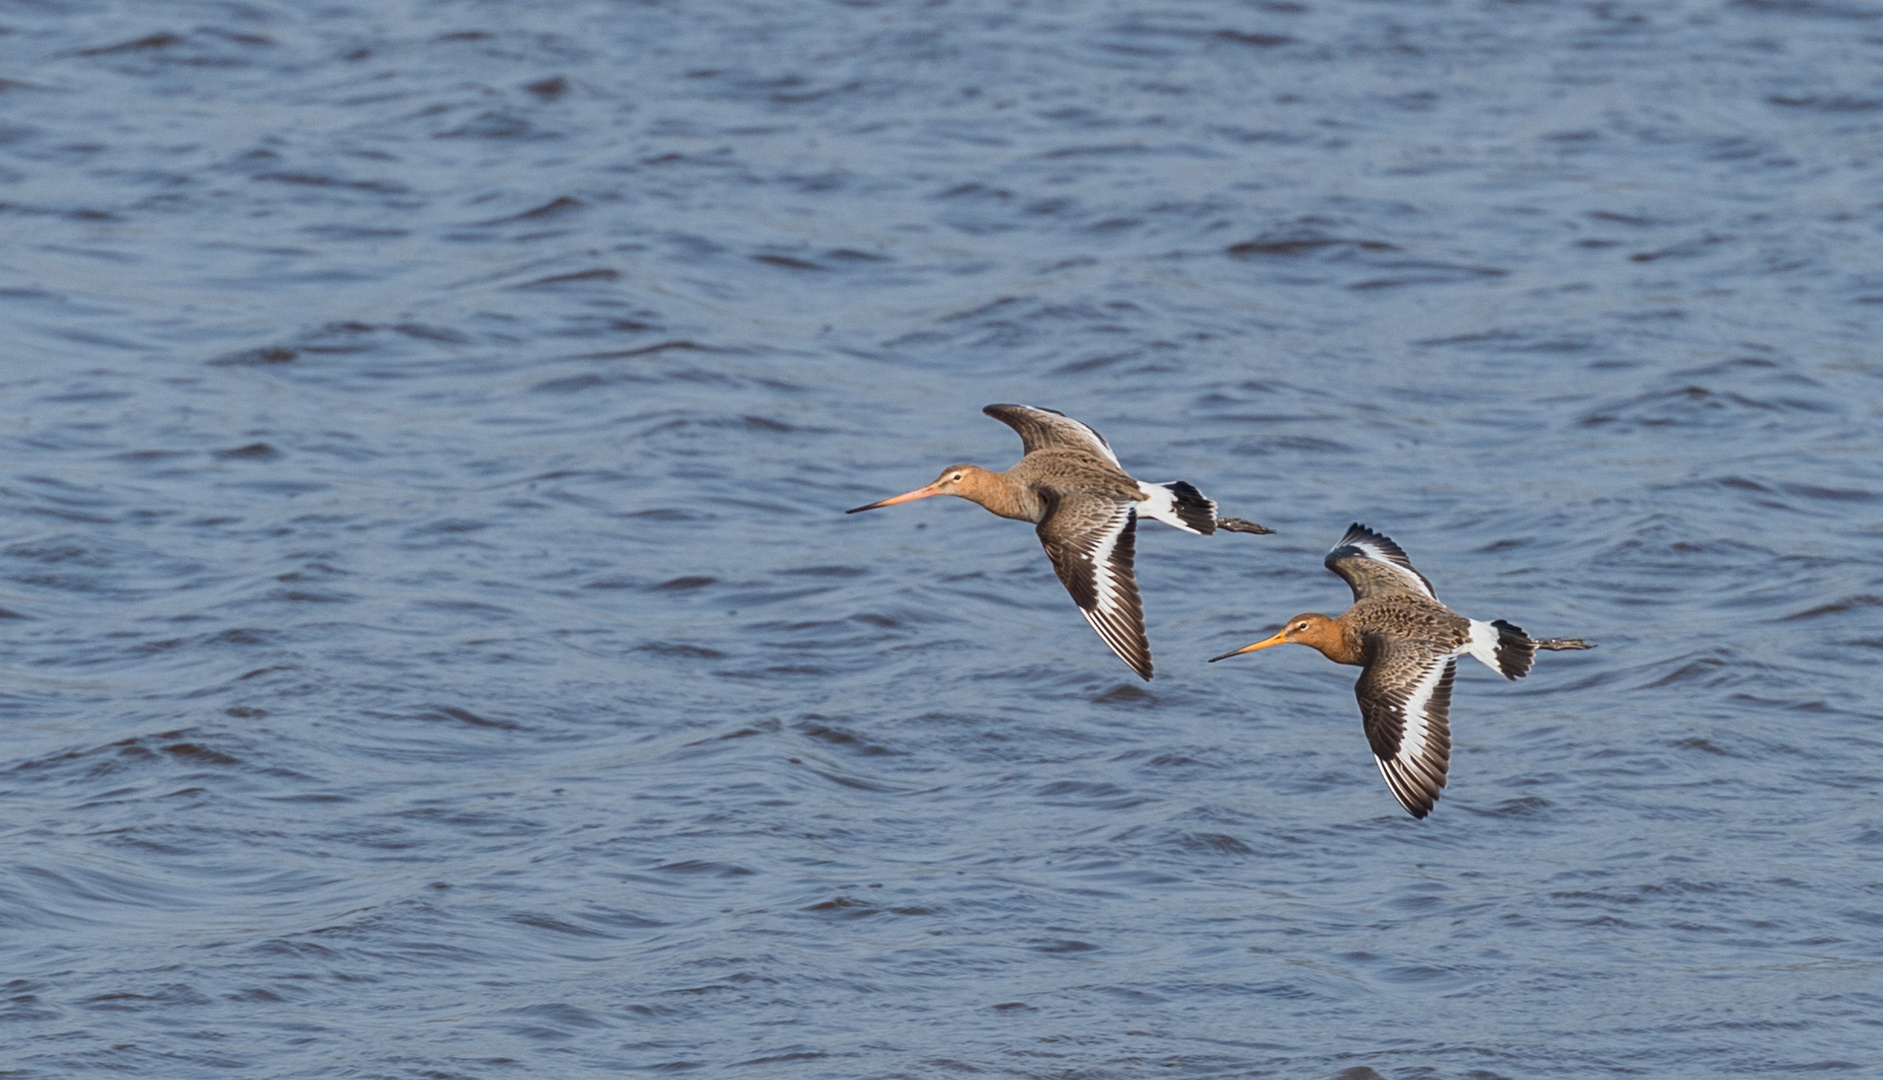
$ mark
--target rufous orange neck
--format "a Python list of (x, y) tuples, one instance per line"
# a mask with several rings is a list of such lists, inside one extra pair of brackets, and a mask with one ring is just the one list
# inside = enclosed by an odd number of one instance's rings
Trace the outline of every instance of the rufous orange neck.
[(1307, 629), (1289, 634), (1289, 641), (1313, 647), (1335, 663), (1360, 666), (1363, 662), (1364, 646), (1357, 632), (1340, 620), (1316, 612), (1298, 618), (1308, 623)]

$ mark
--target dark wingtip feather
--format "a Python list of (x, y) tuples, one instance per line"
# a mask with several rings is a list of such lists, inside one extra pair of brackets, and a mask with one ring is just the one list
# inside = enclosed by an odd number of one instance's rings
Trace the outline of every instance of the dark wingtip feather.
[(1349, 529), (1336, 546), (1337, 548), (1350, 546), (1362, 541), (1370, 541), (1389, 557), (1402, 561), (1410, 568), (1410, 559), (1403, 549), (1390, 538), (1360, 523), (1356, 522), (1351, 524)]
[(1348, 582), (1355, 591), (1356, 601), (1383, 588), (1378, 580), (1366, 580), (1378, 576), (1361, 572), (1348, 561), (1355, 560), (1391, 565), (1410, 574), (1417, 583), (1416, 588), (1432, 599), (1436, 599), (1436, 592), (1430, 581), (1414, 566), (1404, 550), (1387, 536), (1357, 522), (1352, 524), (1337, 544), (1323, 559), (1325, 567)]
[(1059, 416), (1067, 415), (1058, 410), (1036, 406), (1007, 403), (997, 403), (984, 406), (983, 414), (999, 419), (999, 414), (997, 410), (1014, 409), (1025, 409), (1048, 413)]
[(1512, 681), (1522, 678), (1530, 671), (1534, 661), (1534, 653), (1538, 646), (1520, 627), (1501, 619), (1493, 621), (1491, 625), (1499, 631), (1499, 638), (1495, 650), (1499, 671)]
[(1131, 616), (1121, 620), (1088, 608), (1083, 612), (1092, 626), (1117, 656), (1145, 681), (1153, 680), (1154, 669), (1147, 638), (1142, 634), (1141, 623), (1133, 621)]
[(1430, 788), (1429, 783), (1410, 775), (1398, 762), (1382, 762), (1381, 773), (1386, 778), (1390, 793), (1407, 813), (1417, 819), (1424, 819), (1435, 807), (1439, 792)]

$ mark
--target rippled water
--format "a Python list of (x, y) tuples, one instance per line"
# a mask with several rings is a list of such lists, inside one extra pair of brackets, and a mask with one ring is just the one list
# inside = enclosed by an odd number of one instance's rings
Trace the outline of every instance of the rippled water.
[[(554, 1076), (1493, 1077), (1883, 1075), (1883, 676), (1883, 157), (1883, 10), (1851, 0), (1720, 3), (627, 3), (0, 4), (0, 507), (0, 1076)], [(1302, 648), (1201, 663), (1347, 593), (1319, 556), (1356, 519), (1395, 537), (1457, 609), (1602, 646), (1543, 657), (1524, 683), (1460, 671), (1452, 785), (1431, 819), (1409, 820), (1379, 782), (1343, 670)], [(1028, 528), (946, 499), (845, 519), (839, 510), (922, 484), (953, 460), (1009, 465), (1018, 440), (977, 411), (993, 400), (1050, 405), (1095, 424), (1141, 478), (1190, 480), (1274, 537), (1141, 532), (1138, 556), (1159, 679), (1140, 685), (1071, 608)]]

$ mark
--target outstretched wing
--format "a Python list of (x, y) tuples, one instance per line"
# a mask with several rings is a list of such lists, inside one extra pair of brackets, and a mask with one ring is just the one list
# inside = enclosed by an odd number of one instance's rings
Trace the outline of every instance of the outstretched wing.
[(1446, 783), (1450, 746), (1448, 715), (1457, 657), (1414, 642), (1372, 638), (1367, 643), (1366, 669), (1355, 687), (1365, 731), (1383, 777), (1398, 801), (1416, 819), (1429, 814)]
[(1323, 561), (1328, 569), (1340, 576), (1350, 585), (1356, 602), (1373, 597), (1393, 595), (1415, 595), (1436, 601), (1435, 591), (1428, 580), (1414, 568), (1404, 551), (1389, 538), (1355, 522)]
[(1136, 511), (1130, 502), (1079, 493), (1051, 497), (1048, 512), (1036, 530), (1057, 574), (1086, 618), (1114, 652), (1145, 680), (1151, 679), (1153, 670), (1134, 570)]
[(1022, 437), (1024, 452), (1050, 448), (1073, 449), (1097, 454), (1119, 466), (1117, 458), (1104, 438), (1092, 428), (1057, 411), (1016, 404), (994, 404), (984, 408), (983, 412), (1013, 428)]

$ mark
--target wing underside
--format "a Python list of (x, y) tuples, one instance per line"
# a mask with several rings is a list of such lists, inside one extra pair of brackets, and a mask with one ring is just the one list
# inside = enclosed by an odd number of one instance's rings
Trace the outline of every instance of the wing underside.
[(1022, 437), (1024, 452), (1029, 453), (1044, 449), (1073, 449), (1098, 455), (1118, 466), (1118, 459), (1105, 439), (1094, 429), (1057, 411), (1018, 404), (995, 404), (984, 407), (983, 413), (1012, 427)]
[(1435, 591), (1428, 580), (1415, 568), (1403, 550), (1389, 538), (1356, 522), (1324, 559), (1325, 566), (1348, 582), (1356, 601), (1387, 595), (1413, 595), (1436, 600)]

